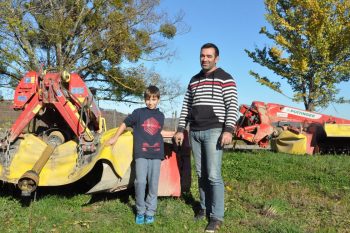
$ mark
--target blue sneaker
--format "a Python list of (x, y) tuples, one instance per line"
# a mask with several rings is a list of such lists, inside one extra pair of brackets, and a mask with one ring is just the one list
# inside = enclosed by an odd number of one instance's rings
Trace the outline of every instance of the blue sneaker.
[(135, 219), (135, 223), (139, 225), (144, 224), (145, 220), (145, 219), (144, 215), (138, 214), (137, 214)]
[(150, 224), (154, 223), (154, 216), (147, 216), (146, 214), (145, 218), (145, 222), (146, 224)]

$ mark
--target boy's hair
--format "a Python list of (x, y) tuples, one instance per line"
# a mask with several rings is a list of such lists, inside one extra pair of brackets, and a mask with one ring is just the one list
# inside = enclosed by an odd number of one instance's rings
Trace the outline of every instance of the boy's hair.
[(215, 51), (215, 55), (218, 56), (219, 56), (219, 50), (217, 46), (215, 44), (211, 43), (208, 43), (204, 44), (201, 48), (201, 50), (205, 48), (213, 48)]
[(149, 99), (153, 96), (156, 96), (159, 100), (160, 96), (160, 92), (159, 88), (153, 85), (151, 85), (145, 90), (144, 94), (144, 98), (145, 100)]

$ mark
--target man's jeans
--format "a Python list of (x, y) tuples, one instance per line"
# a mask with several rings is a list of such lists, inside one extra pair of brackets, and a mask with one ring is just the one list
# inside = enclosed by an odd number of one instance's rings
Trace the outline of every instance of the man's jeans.
[(201, 131), (191, 131), (190, 133), (191, 143), (198, 179), (200, 198), (200, 204), (202, 209), (206, 209), (210, 214), (210, 216), (222, 221), (224, 216), (224, 185), (221, 173), (223, 151), (220, 144), (222, 129), (217, 128)]
[[(137, 158), (135, 160), (136, 178), (134, 182), (135, 190), (136, 208), (137, 214), (141, 214), (141, 215), (145, 214), (148, 216), (154, 216), (157, 208), (158, 183), (159, 183), (160, 168), (161, 160), (159, 159), (151, 159)], [(148, 193), (146, 199), (145, 198), (146, 186), (148, 183)]]

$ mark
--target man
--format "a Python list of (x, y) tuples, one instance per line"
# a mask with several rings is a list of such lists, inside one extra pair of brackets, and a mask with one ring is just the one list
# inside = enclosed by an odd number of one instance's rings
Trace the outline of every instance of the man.
[(175, 135), (175, 139), (178, 144), (182, 143), (184, 136), (183, 132), (189, 122), (190, 130), (190, 138), (198, 179), (201, 210), (196, 214), (195, 219), (205, 219), (206, 215), (209, 214), (209, 223), (206, 228), (206, 232), (214, 232), (219, 229), (223, 221), (224, 215), (224, 185), (221, 173), (221, 169), (223, 150), (223, 146), (232, 142), (232, 135), (238, 115), (238, 109), (236, 85), (232, 76), (216, 66), (219, 59), (219, 50), (215, 44), (207, 43), (202, 46), (200, 52), (200, 63), (202, 68), (200, 72), (192, 77), (185, 95), (181, 112), (177, 132)]

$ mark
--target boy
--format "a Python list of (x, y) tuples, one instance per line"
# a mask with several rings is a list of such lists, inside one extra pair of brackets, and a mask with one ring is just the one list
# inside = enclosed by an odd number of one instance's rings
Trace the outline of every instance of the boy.
[[(144, 93), (144, 98), (146, 106), (147, 107), (135, 109), (132, 114), (128, 116), (120, 126), (115, 134), (107, 143), (111, 145), (115, 144), (120, 136), (128, 126), (133, 128), (133, 138), (134, 142), (133, 147), (136, 173), (136, 177), (134, 182), (136, 203), (136, 211), (137, 211), (135, 220), (136, 224), (150, 224), (154, 222), (154, 216), (156, 211), (157, 205), (158, 184), (160, 171), (161, 160), (164, 159), (164, 143), (161, 133), (164, 123), (164, 115), (157, 107), (160, 100), (160, 90), (155, 86), (149, 86)], [(145, 193), (147, 182), (148, 180), (148, 193), (145, 200)]]

